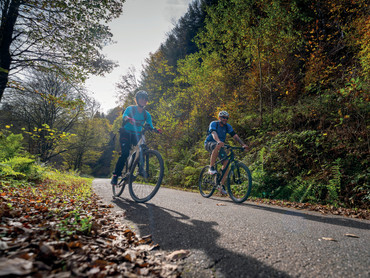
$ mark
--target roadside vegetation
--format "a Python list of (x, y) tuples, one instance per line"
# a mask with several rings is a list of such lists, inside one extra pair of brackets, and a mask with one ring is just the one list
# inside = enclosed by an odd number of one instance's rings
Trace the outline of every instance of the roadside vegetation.
[(80, 177), (74, 172), (64, 173), (38, 164), (31, 155), (24, 151), (22, 147), (22, 139), (20, 135), (9, 134), (5, 137), (2, 132), (0, 140), (0, 252), (2, 259), (0, 263), (0, 276), (15, 277), (110, 277), (121, 275), (128, 277), (146, 276), (151, 277), (177, 277), (180, 272), (180, 268), (172, 257), (167, 254), (159, 252), (154, 253), (150, 251), (158, 247), (151, 242), (150, 236), (140, 238), (123, 224), (123, 215), (114, 215), (109, 206), (102, 203), (97, 195), (93, 194), (91, 186), (92, 179)]
[[(119, 152), (117, 140), (122, 110), (132, 103), (137, 89), (145, 89), (151, 94), (147, 109), (152, 115), (156, 126), (164, 130), (163, 136), (149, 138), (153, 148), (160, 150), (165, 162), (164, 185), (189, 190), (196, 190), (200, 169), (209, 162), (209, 154), (202, 148), (208, 126), (221, 109), (230, 112), (230, 123), (241, 137), (249, 144), (249, 151), (241, 158), (253, 172), (252, 199), (318, 205), (337, 210), (344, 208), (353, 211), (369, 211), (370, 204), (369, 155), (370, 151), (369, 106), (370, 55), (368, 43), (370, 35), (369, 6), (368, 1), (337, 0), (323, 1), (319, 0), (263, 1), (200, 0), (191, 2), (187, 13), (178, 21), (161, 46), (146, 59), (139, 80), (134, 68), (123, 74), (117, 86), (118, 106), (105, 115), (99, 112), (99, 105), (87, 95), (82, 84), (68, 77), (68, 71), (47, 70), (45, 64), (28, 68), (27, 77), (11, 81), (1, 100), (0, 127), (5, 143), (18, 141), (30, 155), (3, 157), (0, 172), (3, 177), (13, 177), (18, 181), (26, 171), (31, 180), (39, 178), (39, 165), (45, 164), (60, 171), (72, 171), (84, 176), (109, 177)], [(120, 3), (115, 10), (111, 4), (111, 19), (119, 15), (122, 1), (111, 1), (101, 4)], [(104, 35), (95, 39), (102, 43), (111, 36), (106, 29), (100, 28)], [(107, 61), (106, 68), (103, 63), (92, 63), (108, 71), (114, 65)], [(58, 0), (55, 9), (71, 9)], [(8, 152), (12, 152), (13, 145), (9, 143)]]

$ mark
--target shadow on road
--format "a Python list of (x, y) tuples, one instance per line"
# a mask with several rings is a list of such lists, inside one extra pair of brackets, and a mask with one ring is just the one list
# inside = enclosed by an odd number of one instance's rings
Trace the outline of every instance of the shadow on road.
[(248, 203), (248, 199), (245, 203), (237, 204), (231, 200), (226, 198), (221, 202), (241, 206), (247, 206), (256, 209), (263, 210), (275, 213), (299, 217), (301, 217), (307, 220), (345, 227), (354, 228), (364, 230), (370, 230), (370, 222), (364, 222), (360, 220), (356, 220), (348, 217), (343, 216), (337, 217), (329, 214), (321, 216), (322, 215), (316, 215), (312, 214), (304, 213), (305, 210), (299, 211), (298, 209), (290, 208), (285, 208), (287, 209), (277, 207), (272, 205), (266, 205), (262, 204), (260, 205), (249, 202)]
[(280, 208), (273, 206), (253, 204), (253, 203), (247, 201), (247, 202), (240, 204), (235, 204), (232, 200), (226, 199), (222, 201), (225, 202), (230, 203), (234, 205), (247, 206), (256, 209), (263, 210), (275, 213), (294, 216), (303, 218), (307, 220), (345, 227), (358, 228), (356, 229), (370, 230), (370, 223), (368, 223), (349, 218), (350, 217), (332, 217), (329, 215), (320, 216), (320, 215), (309, 214), (302, 212), (298, 210), (292, 210), (292, 208), (288, 208), (286, 209)]
[(236, 252), (233, 252), (218, 245), (219, 233), (215, 228), (218, 224), (212, 221), (203, 221), (191, 219), (186, 215), (151, 204), (139, 204), (127, 199), (116, 198), (113, 202), (126, 211), (125, 219), (133, 222), (138, 226), (140, 235), (144, 235), (151, 234), (154, 242), (160, 245), (161, 249), (165, 250), (194, 249), (202, 251), (207, 255), (209, 260), (202, 263), (201, 267), (208, 269), (216, 269), (221, 272), (224, 277), (291, 277), (283, 272), (273, 268), (255, 259)]

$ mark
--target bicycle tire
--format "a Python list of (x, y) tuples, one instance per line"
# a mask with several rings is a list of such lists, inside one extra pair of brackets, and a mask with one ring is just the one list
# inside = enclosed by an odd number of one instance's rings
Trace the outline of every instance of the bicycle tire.
[(112, 185), (113, 197), (120, 197), (122, 194), (125, 188), (125, 182), (124, 178), (121, 178), (119, 182), (115, 185)]
[(209, 166), (205, 166), (202, 170), (199, 177), (198, 185), (200, 193), (203, 197), (208, 198), (212, 196), (215, 190), (215, 181), (216, 175), (212, 175), (208, 174)]
[(164, 175), (164, 163), (162, 158), (159, 152), (154, 150), (146, 150), (143, 154), (144, 168), (148, 176), (146, 177), (140, 174), (140, 159), (136, 159), (132, 167), (130, 172), (129, 185), (129, 192), (132, 198), (135, 202), (142, 203), (146, 202), (153, 198), (159, 189)]
[[(124, 190), (127, 183), (127, 178), (121, 177), (119, 181), (116, 185), (112, 185), (112, 187), (113, 197), (120, 197), (122, 194)], [(126, 162), (123, 169), (122, 173), (127, 173), (127, 162)], [(122, 175), (125, 176), (125, 174)]]
[(233, 201), (237, 203), (241, 203), (245, 201), (249, 196), (251, 192), (252, 184), (252, 180), (251, 173), (248, 167), (244, 163), (238, 162), (232, 166), (230, 171), (228, 175), (227, 184), (227, 189), (230, 197)]

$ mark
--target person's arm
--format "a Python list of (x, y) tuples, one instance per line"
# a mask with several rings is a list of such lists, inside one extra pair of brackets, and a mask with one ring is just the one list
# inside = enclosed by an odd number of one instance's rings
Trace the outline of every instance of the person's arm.
[(237, 134), (234, 134), (233, 139), (235, 142), (241, 144), (244, 149), (248, 148), (247, 147), (247, 146), (240, 138)]
[(136, 120), (131, 117), (132, 113), (132, 108), (133, 110), (132, 106), (128, 106), (130, 107), (127, 107), (122, 116), (123, 120), (123, 123), (131, 122), (129, 123), (134, 124)]
[(152, 118), (150, 113), (146, 111), (144, 112), (147, 113), (146, 123), (149, 124), (152, 129), (155, 129), (152, 122)]
[(213, 139), (218, 143), (216, 144), (221, 144), (222, 147), (224, 144), (219, 138), (217, 132), (216, 131), (212, 131), (212, 134), (211, 132)]

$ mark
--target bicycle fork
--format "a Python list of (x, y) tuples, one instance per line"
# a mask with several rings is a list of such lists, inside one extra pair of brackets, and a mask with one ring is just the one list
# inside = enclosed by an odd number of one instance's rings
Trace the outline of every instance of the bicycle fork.
[[(139, 157), (139, 175), (140, 175), (145, 179), (149, 178), (149, 156), (146, 156), (144, 157), (145, 146), (141, 146), (140, 148)], [(146, 166), (147, 169), (146, 170), (144, 166)]]

